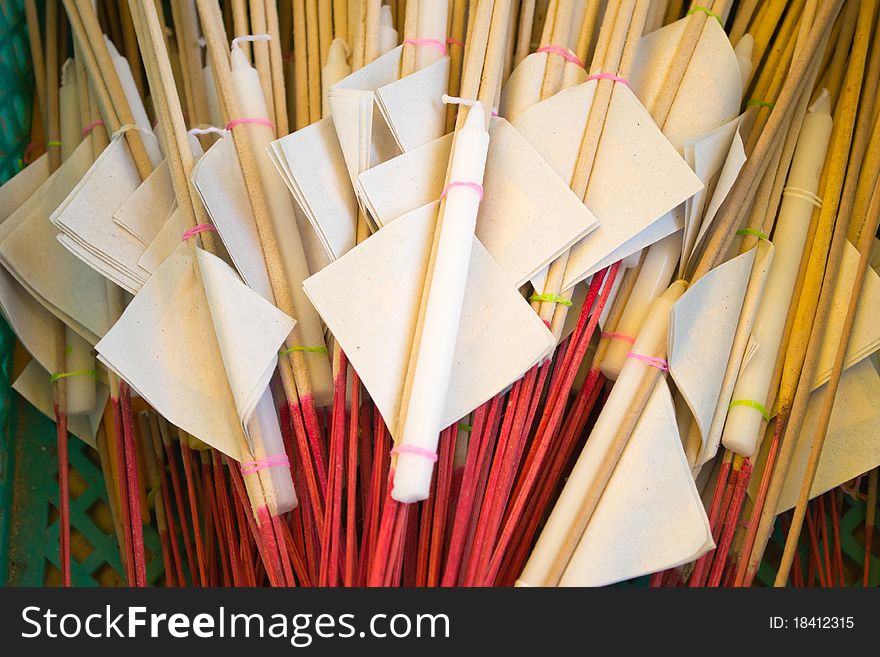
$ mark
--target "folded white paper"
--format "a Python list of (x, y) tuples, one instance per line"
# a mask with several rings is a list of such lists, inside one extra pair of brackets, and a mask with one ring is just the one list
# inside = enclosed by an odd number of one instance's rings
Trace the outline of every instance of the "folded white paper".
[[(418, 316), (419, 300), (431, 248), (435, 213), (428, 208), (418, 210), (396, 220), (320, 272), (306, 280), (305, 290), (351, 362), (393, 433), (397, 430), (393, 425), (398, 416), (405, 375)], [(548, 354), (555, 344), (551, 334), (479, 242), (475, 239), (468, 271), (468, 281), (451, 378), (442, 420), (445, 428), (502, 390)]]

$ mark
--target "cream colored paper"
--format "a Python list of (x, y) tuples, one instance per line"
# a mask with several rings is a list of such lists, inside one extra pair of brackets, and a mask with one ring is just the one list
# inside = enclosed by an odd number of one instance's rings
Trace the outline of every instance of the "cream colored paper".
[[(880, 382), (874, 358), (867, 358), (845, 371), (841, 380), (816, 475), (810, 494), (811, 499), (844, 483), (880, 465), (880, 406), (877, 402), (880, 397)], [(795, 507), (827, 386), (823, 386), (812, 393), (806, 409), (803, 424), (777, 509), (778, 514)], [(770, 441), (764, 441), (752, 477), (749, 493), (754, 498), (762, 475)]]
[(110, 328), (105, 279), (63, 247), (56, 238), (57, 229), (49, 222), (49, 216), (64, 200), (87, 171), (92, 162), (92, 148), (90, 139), (85, 139), (69, 158), (38, 188), (36, 192), (0, 225), (0, 261), (22, 287), (52, 313), (72, 328), (92, 345)]
[[(642, 247), (624, 251), (619, 248), (640, 234), (703, 187), (699, 179), (656, 126), (633, 93), (625, 85), (617, 84), (614, 88), (602, 138), (597, 152), (585, 203), (599, 221), (599, 227), (571, 249), (563, 286), (565, 290), (601, 269), (611, 253), (619, 260)], [(590, 81), (561, 92), (524, 112), (513, 124), (564, 180), (571, 180), (597, 81)], [(682, 226), (669, 220), (667, 233), (652, 236), (659, 240)]]
[(309, 126), (272, 142), (273, 161), (279, 170), (296, 202), (311, 226), (331, 260), (335, 260), (354, 246), (356, 240), (357, 204), (332, 119), (325, 118)]
[[(593, 215), (513, 126), (503, 119), (494, 119), (490, 129), (491, 138), (484, 182), (484, 193), (477, 220), (476, 236), (518, 288), (577, 241), (595, 229), (598, 223)], [(409, 211), (437, 201), (442, 193), (451, 135), (404, 154), (361, 175), (357, 186), (366, 199), (365, 204), (380, 227), (401, 215), (394, 213)]]
[[(235, 444), (235, 432), (225, 424), (225, 414), (217, 411), (225, 401), (220, 381), (228, 379), (242, 424), (246, 426), (254, 405), (266, 387), (277, 362), (277, 353), (293, 326), (293, 321), (244, 284), (230, 267), (205, 251), (199, 250), (200, 265), (209, 307), (198, 305), (197, 281), (187, 246), (182, 243), (142, 288), (118, 321), (96, 347), (101, 361), (127, 381), (149, 403), (170, 422), (233, 458), (240, 459), (240, 447)], [(213, 352), (203, 333), (213, 325), (222, 353)]]
[(192, 182), (230, 254), (232, 261), (246, 283), (267, 300), (274, 300), (255, 220), (241, 169), (239, 165), (232, 134), (227, 134), (216, 142), (198, 162), (192, 172)]
[[(341, 258), (305, 282), (305, 290), (351, 362), (392, 431), (398, 415), (405, 374), (418, 313), (419, 299), (431, 246), (434, 215), (430, 210), (420, 209), (394, 221)], [(553, 337), (480, 243), (475, 239), (468, 271), (468, 280), (451, 378), (442, 423), (444, 427), (459, 419), (502, 390), (550, 352), (554, 345)]]
[[(447, 91), (449, 59), (444, 58), (411, 75), (398, 80), (403, 46), (399, 46), (334, 85), (328, 93), (328, 103), (352, 184), (356, 180), (357, 174), (404, 151), (428, 142), (442, 135), (445, 130), (445, 108), (442, 103), (442, 95)], [(376, 110), (383, 120), (375, 120)]]
[[(519, 115), (541, 100), (541, 93), (546, 68), (549, 57), (557, 55), (536, 52), (530, 54), (518, 64), (505, 83), (502, 92), (499, 114), (513, 123)], [(563, 66), (563, 76), (572, 82), (564, 87), (580, 84), (586, 80), (587, 74), (585, 69), (572, 62), (565, 60)]]
[[(11, 386), (33, 406), (50, 420), (55, 421), (54, 406), (54, 394), (53, 387), (50, 381), (50, 373), (43, 368), (36, 360), (31, 360)], [(88, 414), (67, 415), (68, 431), (92, 447), (96, 449), (96, 436), (109, 395), (109, 389), (104, 383), (96, 382), (96, 405)]]
[[(109, 144), (73, 191), (50, 217), (51, 222), (63, 232), (61, 242), (83, 261), (132, 294), (145, 282), (149, 273), (137, 264), (144, 250), (144, 243), (113, 221), (113, 215), (142, 184), (124, 136), (118, 136)], [(153, 139), (145, 134), (145, 143)]]
[(713, 269), (700, 279), (671, 307), (668, 348), (670, 373), (696, 421), (702, 438), (707, 436), (717, 404), (755, 257), (757, 251), (753, 249)]
[(16, 210), (30, 198), (49, 176), (48, 156), (44, 154), (13, 177), (0, 186), (0, 222), (4, 221)]
[[(851, 243), (847, 242), (832, 301), (832, 308), (825, 330), (826, 339), (823, 343), (817, 365), (817, 378), (813, 385), (813, 390), (829, 381), (838, 341), (848, 305), (859, 258), (858, 251)], [(854, 324), (851, 332), (844, 367), (848, 368), (880, 349), (880, 276), (869, 268), (866, 272)]]
[(160, 230), (138, 260), (138, 264), (152, 275), (181, 243), (181, 219), (176, 204), (173, 209), (168, 215)]
[[(688, 139), (695, 135), (708, 133), (731, 120), (739, 114), (743, 89), (740, 68), (736, 55), (723, 29), (715, 19), (708, 19), (705, 24), (662, 131), (677, 150), (681, 150)], [(650, 107), (661, 90), (671, 63), (677, 51), (687, 23), (696, 18), (689, 16), (648, 34), (641, 39), (633, 68), (629, 80), (636, 94), (646, 106)]]
[(671, 396), (665, 381), (661, 380), (656, 386), (583, 535), (560, 581), (560, 586), (603, 586), (691, 562), (714, 547), (707, 517), (681, 445)]
[(122, 204), (114, 214), (113, 219), (116, 224), (126, 230), (146, 247), (151, 243), (163, 225), (175, 202), (175, 195), (167, 160), (164, 160)]

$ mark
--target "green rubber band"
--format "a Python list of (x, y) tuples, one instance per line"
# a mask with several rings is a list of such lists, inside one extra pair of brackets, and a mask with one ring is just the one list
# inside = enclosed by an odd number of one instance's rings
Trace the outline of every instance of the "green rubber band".
[(714, 17), (719, 23), (723, 27), (723, 22), (721, 17), (717, 14), (713, 12), (708, 8), (703, 6), (696, 6), (687, 12), (688, 16), (698, 12), (704, 13), (708, 16)]
[(742, 228), (744, 229), (737, 230), (735, 234), (744, 236), (747, 235), (754, 236), (765, 241), (769, 241), (769, 236), (761, 231), (753, 228)]
[(765, 420), (765, 421), (769, 422), (771, 418), (769, 413), (765, 406), (758, 402), (753, 400), (735, 400), (730, 402), (729, 407), (732, 408), (736, 406), (742, 406), (754, 409), (760, 412)]
[(464, 423), (460, 423), (457, 425), (459, 430), (467, 432), (471, 432), (473, 427), (469, 424)]
[(91, 376), (96, 378), (97, 374), (95, 370), (76, 370), (78, 371), (63, 372), (55, 373), (51, 375), (50, 380), (51, 383), (54, 383), (61, 379), (72, 377), (81, 376)]
[(747, 101), (747, 106), (754, 106), (765, 107), (771, 109), (775, 108), (775, 104), (771, 102), (753, 98)]
[(328, 354), (328, 349), (324, 346), (319, 347), (294, 346), (292, 347), (283, 349), (278, 352), (279, 356), (285, 356), (294, 353), (298, 353), (302, 352), (307, 353), (315, 353)]
[(62, 146), (62, 142), (57, 140), (52, 140), (54, 141), (48, 141), (47, 143), (47, 147), (60, 147)]
[(540, 294), (534, 293), (529, 299), (530, 301), (549, 302), (556, 303), (565, 306), (571, 307), (574, 304), (569, 300), (559, 295), (550, 293)]

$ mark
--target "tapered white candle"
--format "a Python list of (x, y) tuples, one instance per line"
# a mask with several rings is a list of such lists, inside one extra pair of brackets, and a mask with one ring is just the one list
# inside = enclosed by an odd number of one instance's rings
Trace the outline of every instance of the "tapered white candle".
[(722, 445), (742, 456), (751, 457), (757, 453), (762, 432), (760, 430), (774, 370), (784, 331), (787, 314), (794, 290), (812, 215), (818, 201), (816, 194), (832, 128), (828, 91), (823, 91), (806, 116), (798, 140), (773, 236), (775, 251), (773, 261), (752, 330), (752, 335), (758, 346), (757, 351), (741, 370), (736, 382), (722, 437)]
[[(297, 321), (306, 348), (326, 348), (319, 316), (305, 294), (302, 284), (309, 275), (305, 254), (294, 213), (293, 202), (285, 185), (271, 161), (267, 151), (275, 137), (274, 130), (268, 124), (268, 112), (257, 72), (249, 63), (247, 57), (239, 47), (235, 46), (231, 52), (231, 65), (233, 81), (243, 116), (234, 118), (262, 119), (266, 124), (253, 123), (243, 126), (249, 131), (257, 161), (260, 179), (264, 187), (271, 218), (280, 249), (285, 273), (290, 284)], [(333, 396), (332, 377), (329, 360), (325, 353), (305, 352), (315, 403), (320, 406), (330, 405)]]
[(420, 70), (443, 58), (446, 45), (448, 12), (448, 3), (441, 0), (418, 0), (418, 15), (417, 38), (421, 40), (430, 40), (442, 44), (442, 48), (424, 44), (416, 46), (415, 57), (415, 64), (416, 70)]
[[(598, 471), (617, 431), (620, 421), (626, 414), (651, 365), (638, 358), (627, 358), (590, 435), (518, 581), (520, 586), (553, 586), (557, 583), (551, 576), (551, 571), (561, 552), (571, 524), (597, 476)], [(653, 303), (637, 339), (632, 348), (633, 353), (644, 357), (665, 358), (670, 310), (674, 302), (685, 292), (687, 285), (684, 281), (676, 281)]]
[(62, 162), (70, 156), (82, 140), (82, 124), (79, 106), (79, 95), (74, 59), (68, 58), (62, 67), (61, 74), (61, 83), (59, 93), (59, 103), (61, 150), (61, 158)]
[(445, 404), (462, 308), (477, 214), (482, 194), (482, 184), (489, 141), (483, 106), (478, 103), (470, 107), (464, 125), (455, 134), (445, 201), (441, 206), (433, 252), (433, 267), (425, 283), (420, 311), (421, 315), (412, 348), (398, 424), (396, 452), (397, 460), (391, 497), (406, 504), (428, 498), (443, 409)]
[(322, 70), (322, 117), (328, 117), (330, 112), (327, 98), (329, 89), (338, 82), (351, 74), (351, 67), (347, 60), (349, 55), (349, 48), (345, 41), (341, 38), (335, 38), (331, 43), (328, 53), (327, 62)]
[(600, 367), (603, 374), (610, 380), (616, 380), (637, 335), (638, 336), (653, 301), (667, 288), (674, 273), (680, 257), (682, 244), (681, 232), (675, 232), (649, 247), (641, 269), (628, 299), (605, 356)]
[[(270, 388), (267, 388), (256, 404), (253, 414), (248, 424), (249, 430), (251, 426), (257, 425), (262, 444), (254, 447), (256, 452), (262, 449), (262, 453), (257, 458), (262, 461), (259, 466), (265, 466), (271, 477), (273, 492), (275, 497), (276, 513), (280, 514), (292, 510), (297, 504), (297, 499), (278, 419)], [(244, 463), (243, 469), (246, 473), (249, 467)]]
[(380, 15), (379, 40), (379, 56), (385, 54), (395, 48), (398, 44), (398, 33), (393, 24), (391, 9), (390, 5), (382, 5)]

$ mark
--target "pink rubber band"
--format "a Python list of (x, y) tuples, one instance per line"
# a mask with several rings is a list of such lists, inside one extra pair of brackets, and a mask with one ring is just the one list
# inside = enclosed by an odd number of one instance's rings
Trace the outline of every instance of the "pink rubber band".
[(475, 191), (479, 194), (480, 201), (482, 201), (484, 193), (483, 186), (478, 183), (465, 181), (454, 181), (447, 184), (444, 188), (441, 194), (441, 198), (445, 198), (452, 187), (466, 187)]
[(602, 338), (617, 339), (633, 344), (635, 343), (635, 338), (631, 336), (622, 333), (614, 332), (602, 332), (601, 335)]
[(436, 452), (417, 446), (404, 444), (390, 450), (392, 455), (405, 454), (410, 454), (420, 456), (433, 462), (438, 461), (438, 456)]
[(612, 73), (600, 73), (596, 74), (588, 75), (585, 81), (598, 80), (608, 80), (624, 84), (628, 86), (630, 84), (627, 79)]
[(445, 56), (447, 53), (447, 48), (446, 44), (436, 39), (425, 38), (423, 39), (407, 39), (403, 41), (403, 44), (411, 45), (415, 46), (420, 45), (424, 45), (433, 47), (437, 49)]
[(246, 124), (262, 125), (270, 128), (274, 134), (275, 128), (274, 123), (268, 119), (259, 117), (253, 117), (251, 118), (239, 118), (230, 120), (226, 125), (226, 130), (231, 130), (239, 125)]
[(104, 121), (99, 119), (92, 122), (83, 128), (82, 132), (82, 136), (85, 137), (93, 130), (97, 127), (104, 125)]
[(213, 224), (203, 223), (195, 226), (191, 228), (186, 230), (182, 235), (181, 241), (185, 241), (200, 233), (205, 232), (213, 232), (217, 230)]
[(572, 52), (566, 48), (562, 47), (562, 46), (550, 44), (538, 48), (536, 52), (554, 54), (561, 56), (566, 60), (577, 65), (577, 66), (584, 67), (583, 62)]
[(464, 48), (464, 43), (458, 39), (451, 37), (450, 37), (446, 39), (446, 43), (449, 45), (455, 45)]
[(630, 351), (627, 355), (628, 358), (632, 358), (640, 361), (650, 366), (658, 369), (664, 372), (668, 372), (669, 370), (668, 362), (664, 359), (640, 354)]
[(30, 142), (26, 147), (23, 153), (22, 157), (22, 161), (27, 164), (30, 163), (30, 156), (33, 151), (39, 148), (44, 146), (43, 142)]
[(252, 474), (261, 470), (273, 467), (289, 467), (290, 464), (287, 455), (283, 454), (268, 457), (263, 459), (242, 462), (240, 467), (242, 474)]

